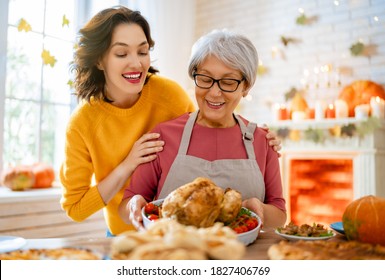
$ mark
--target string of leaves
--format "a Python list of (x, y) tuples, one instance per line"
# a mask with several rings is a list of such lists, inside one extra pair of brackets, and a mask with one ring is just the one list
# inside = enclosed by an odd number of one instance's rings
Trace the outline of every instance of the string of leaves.
[(345, 125), (338, 125), (334, 127), (325, 129), (317, 128), (309, 128), (305, 130), (300, 130), (285, 128), (272, 128), (276, 132), (279, 138), (283, 140), (289, 139), (294, 141), (298, 141), (302, 140), (317, 143), (324, 143), (326, 140), (336, 138), (347, 138), (356, 137), (363, 138), (367, 135), (371, 134), (382, 125), (379, 119), (375, 117), (369, 117), (369, 118), (357, 124), (350, 123)]

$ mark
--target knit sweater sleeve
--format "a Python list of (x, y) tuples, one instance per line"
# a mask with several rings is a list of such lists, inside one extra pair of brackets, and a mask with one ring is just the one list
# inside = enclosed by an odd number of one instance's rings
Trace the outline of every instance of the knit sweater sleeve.
[(79, 133), (78, 129), (73, 124), (79, 121), (78, 119), (69, 123), (66, 134), (65, 159), (61, 167), (60, 174), (61, 183), (64, 185), (61, 201), (62, 208), (66, 211), (67, 215), (75, 221), (82, 221), (104, 207), (105, 205), (96, 186), (91, 185), (92, 180), (93, 168), (91, 160), (83, 134)]

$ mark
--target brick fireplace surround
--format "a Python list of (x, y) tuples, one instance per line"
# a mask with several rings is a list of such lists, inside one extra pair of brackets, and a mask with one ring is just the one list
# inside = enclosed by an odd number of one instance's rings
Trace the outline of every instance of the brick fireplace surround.
[[(282, 155), (280, 159), (282, 180), (288, 213), (288, 222), (292, 221), (298, 224), (317, 222), (327, 224), (341, 220), (343, 212), (348, 203), (355, 199), (370, 194), (385, 197), (385, 122), (382, 122), (381, 127), (361, 138), (357, 136), (341, 138), (334, 138), (326, 141), (321, 144), (303, 140), (298, 141), (284, 140), (282, 146)], [(275, 123), (271, 127), (304, 130), (310, 128), (319, 128), (326, 129), (351, 123), (359, 124), (358, 120), (352, 119), (315, 121), (309, 120), (299, 122), (283, 121)]]

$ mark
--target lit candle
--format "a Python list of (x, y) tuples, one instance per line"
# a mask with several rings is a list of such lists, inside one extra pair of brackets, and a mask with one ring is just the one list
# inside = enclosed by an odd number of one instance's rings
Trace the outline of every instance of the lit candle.
[(321, 120), (325, 118), (325, 112), (324, 103), (322, 101), (318, 100), (317, 100), (315, 104), (315, 119), (317, 120)]
[(346, 102), (346, 101), (339, 99), (337, 100), (336, 100), (334, 104), (335, 106), (335, 114), (336, 118), (347, 118), (348, 116), (348, 106)]
[(354, 112), (355, 110), (355, 118), (358, 119), (364, 119), (368, 117), (369, 115), (370, 108), (369, 104), (363, 104), (355, 107)]
[(295, 121), (300, 121), (304, 120), (306, 115), (304, 111), (293, 111), (292, 114), (292, 120)]
[(281, 104), (278, 111), (278, 119), (281, 120), (287, 120), (288, 118), (288, 111), (285, 105)]
[(327, 108), (326, 107), (325, 116), (327, 118), (335, 118), (336, 116), (336, 112), (333, 104), (329, 104)]
[(370, 101), (371, 112), (371, 116), (383, 119), (385, 118), (385, 100), (384, 100), (377, 96), (378, 97), (372, 97)]

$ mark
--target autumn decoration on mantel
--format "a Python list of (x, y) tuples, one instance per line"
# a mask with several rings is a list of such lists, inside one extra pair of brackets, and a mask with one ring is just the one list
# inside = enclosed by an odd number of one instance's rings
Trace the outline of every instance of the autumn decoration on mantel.
[(375, 82), (368, 80), (357, 80), (343, 88), (339, 95), (339, 99), (345, 100), (347, 102), (349, 110), (349, 116), (354, 118), (355, 112), (355, 108), (359, 105), (366, 104), (370, 104), (371, 97), (378, 97), (383, 100), (385, 100), (385, 91), (383, 87)]

